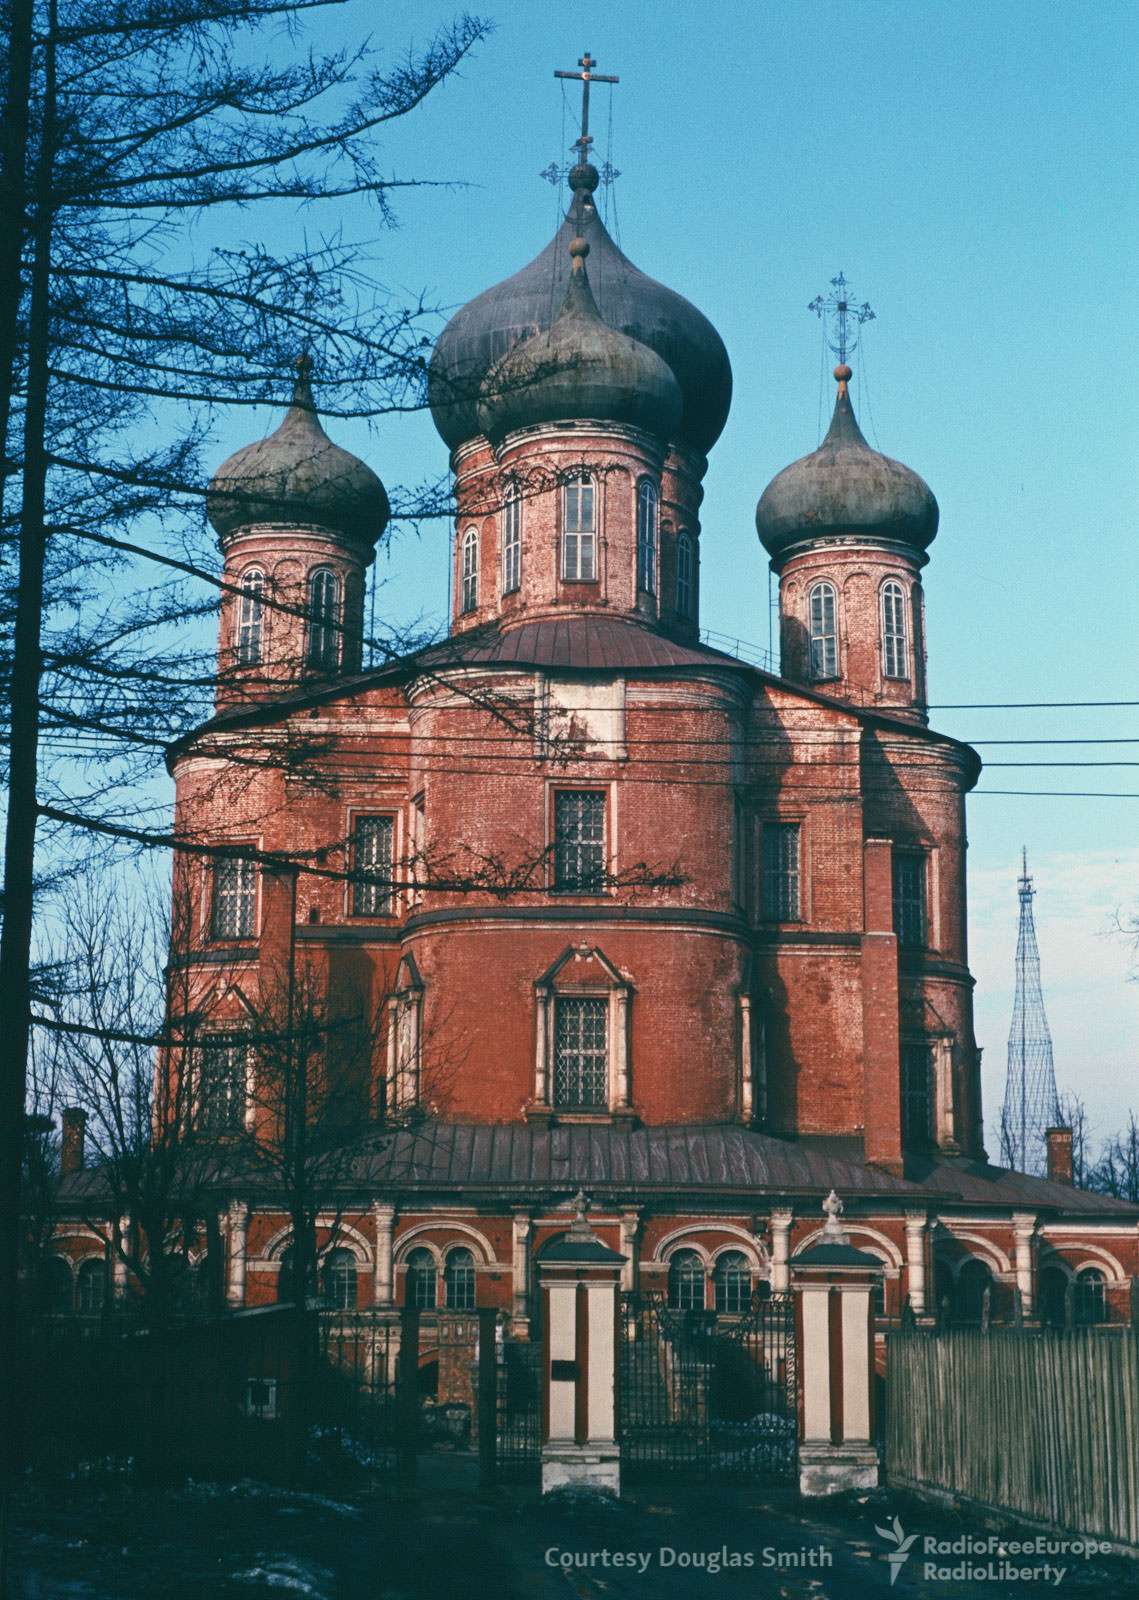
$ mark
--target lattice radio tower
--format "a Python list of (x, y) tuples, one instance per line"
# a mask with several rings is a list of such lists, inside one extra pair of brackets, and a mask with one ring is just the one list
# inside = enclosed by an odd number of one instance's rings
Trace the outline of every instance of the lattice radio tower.
[(1055, 1080), (1052, 1041), (1045, 1012), (1032, 904), (1035, 891), (1027, 869), (1027, 851), (1022, 849), (1022, 873), (1018, 881), (1020, 911), (1016, 960), (1016, 990), (1008, 1046), (1007, 1080), (1001, 1120), (1001, 1157), (1009, 1167), (1026, 1174), (1043, 1175), (1046, 1170), (1045, 1130), (1062, 1122)]

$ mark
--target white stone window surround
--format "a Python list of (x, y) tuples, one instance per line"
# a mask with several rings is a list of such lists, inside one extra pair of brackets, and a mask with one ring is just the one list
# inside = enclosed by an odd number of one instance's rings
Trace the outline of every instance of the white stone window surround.
[(334, 569), (322, 564), (308, 573), (307, 586), (305, 661), (307, 666), (315, 670), (331, 670), (339, 664), (341, 652), (342, 616), (342, 585), (340, 577)]
[(584, 468), (569, 473), (563, 478), (561, 488), (561, 578), (564, 583), (598, 582), (599, 576), (599, 485), (596, 475)]
[(234, 634), (234, 656), (236, 664), (243, 667), (261, 665), (264, 659), (266, 625), (265, 597), (267, 581), (265, 570), (260, 564), (253, 564), (242, 571), (236, 582), (240, 592), (237, 598)]
[(475, 527), (469, 526), (462, 532), (460, 544), (460, 610), (464, 614), (477, 610), (479, 601), (479, 533)]
[(881, 583), (879, 591), (879, 608), (882, 674), (885, 679), (892, 681), (910, 681), (912, 674), (912, 655), (909, 620), (912, 607), (912, 594), (900, 577), (890, 576)]
[[(599, 948), (571, 945), (535, 985), (535, 1027), (534, 1106), (556, 1112), (563, 1117), (602, 1115), (626, 1109), (630, 1106), (630, 1029), (633, 988), (631, 981), (608, 961)], [(606, 1102), (597, 1112), (557, 1106), (554, 1093), (556, 1034), (556, 1009), (558, 997), (566, 999), (602, 999), (606, 1001)], [(571, 963), (589, 960), (601, 969), (597, 981), (581, 984), (565, 982), (562, 976)]]
[(521, 586), (522, 540), (523, 522), (523, 499), (521, 490), (517, 484), (509, 484), (504, 493), (502, 513), (502, 562), (501, 583), (503, 595), (518, 591)]
[(811, 682), (832, 681), (841, 677), (840, 602), (837, 585), (829, 579), (821, 578), (808, 585), (805, 598), (805, 621), (808, 644), (808, 676)]
[[(261, 877), (258, 863), (243, 856), (220, 854), (204, 864), (203, 933), (209, 940), (219, 942), (256, 941), (260, 925)], [(224, 840), (224, 845), (239, 850), (259, 851), (261, 839), (245, 839)]]

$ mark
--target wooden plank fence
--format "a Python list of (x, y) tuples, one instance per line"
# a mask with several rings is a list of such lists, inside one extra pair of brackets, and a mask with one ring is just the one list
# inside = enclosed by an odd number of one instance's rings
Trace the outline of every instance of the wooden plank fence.
[(886, 1467), (889, 1480), (898, 1486), (941, 1490), (1069, 1532), (1099, 1536), (1139, 1547), (1139, 1329), (1091, 1326), (1061, 1330), (991, 1329), (908, 1330), (889, 1335), (886, 1366)]

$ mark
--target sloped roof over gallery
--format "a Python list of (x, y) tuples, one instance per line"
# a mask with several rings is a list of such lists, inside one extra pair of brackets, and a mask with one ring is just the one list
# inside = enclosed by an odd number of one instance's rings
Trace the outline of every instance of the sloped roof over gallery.
[(593, 166), (581, 163), (569, 173), (573, 198), (564, 222), (547, 248), (518, 273), (473, 298), (452, 317), (436, 344), (429, 371), (429, 395), (436, 428), (453, 449), (481, 434), (477, 405), (480, 389), (490, 369), (522, 341), (550, 329), (564, 304), (570, 271), (570, 242), (579, 237), (589, 245), (589, 276), (599, 315), (609, 327), (649, 347), (670, 367), (679, 385), (683, 404), (677, 439), (705, 453), (721, 433), (730, 407), (732, 383), (729, 359), (720, 336), (705, 316), (685, 298), (640, 271), (619, 249), (600, 218), (593, 198), (599, 175)]

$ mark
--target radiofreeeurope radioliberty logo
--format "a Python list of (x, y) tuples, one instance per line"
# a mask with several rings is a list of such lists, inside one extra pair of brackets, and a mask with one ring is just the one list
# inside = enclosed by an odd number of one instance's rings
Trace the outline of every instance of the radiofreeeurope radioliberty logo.
[(911, 1554), (911, 1547), (918, 1538), (917, 1534), (906, 1535), (898, 1517), (894, 1516), (892, 1527), (875, 1526), (875, 1531), (894, 1547), (883, 1557), (889, 1565), (891, 1587), (896, 1581), (899, 1573)]

